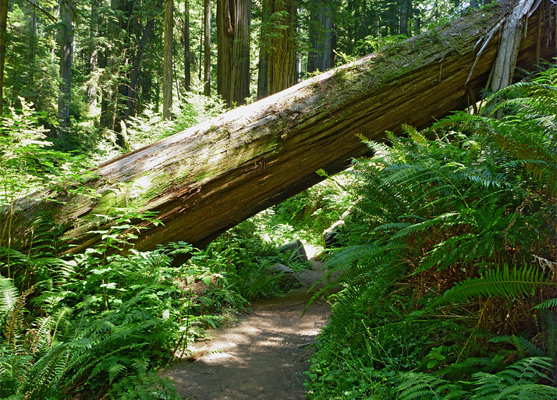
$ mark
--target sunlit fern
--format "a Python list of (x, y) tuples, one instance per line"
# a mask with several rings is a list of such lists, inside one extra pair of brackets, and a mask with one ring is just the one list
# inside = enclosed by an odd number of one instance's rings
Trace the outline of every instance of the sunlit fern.
[(454, 383), (430, 374), (412, 372), (401, 375), (401, 382), (398, 387), (398, 400), (455, 399), (462, 400), (553, 400), (557, 395), (557, 388), (538, 383), (548, 379), (548, 375), (553, 367), (551, 359), (542, 357), (529, 357), (521, 360), (495, 374), (480, 372), (473, 374), (471, 382), (462, 381)]

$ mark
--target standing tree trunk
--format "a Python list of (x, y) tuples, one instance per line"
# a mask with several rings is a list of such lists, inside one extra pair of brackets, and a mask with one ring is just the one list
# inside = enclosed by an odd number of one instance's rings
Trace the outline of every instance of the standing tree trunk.
[(217, 90), (230, 108), (233, 104), (241, 105), (246, 103), (246, 99), (249, 95), (249, 83), (250, 79), (249, 68), (250, 64), (249, 31), (251, 12), (251, 0), (217, 0), (217, 33), (218, 37), (217, 82)]
[(211, 30), (211, 5), (210, 0), (204, 0), (204, 15), (203, 38), (204, 60), (204, 77), (203, 75), (204, 83), (204, 96), (211, 96)]
[(270, 26), (270, 0), (263, 0), (262, 7), (262, 21), (260, 30), (259, 45), (259, 59), (258, 72), (257, 95), (257, 100), (264, 98), (269, 94), (268, 89), (268, 63), (269, 59), (268, 52), (269, 43), (268, 45)]
[[(89, 35), (89, 42), (87, 54), (87, 73), (91, 76), (96, 70), (98, 66), (98, 59), (97, 42), (99, 21), (98, 14), (98, 7), (97, 0), (90, 0), (90, 5), (91, 9), (90, 14)], [(97, 98), (97, 85), (94, 83), (87, 83), (87, 95), (88, 101), (91, 106), (96, 106)]]
[(268, 94), (273, 94), (285, 89), (295, 84), (297, 80), (296, 71), (296, 5), (294, 0), (270, 0), (271, 34), (269, 40), (269, 48), (267, 49), (268, 61)]
[(0, 0), (0, 117), (3, 113), (3, 90), (4, 70), (6, 50), (7, 40), (7, 22), (8, 4), (8, 0)]
[(411, 0), (401, 0), (400, 7), (400, 29), (399, 31), (401, 35), (408, 35), (408, 23), (410, 16), (412, 5)]
[(184, 91), (187, 92), (190, 90), (191, 84), (191, 61), (190, 38), (190, 19), (189, 4), (189, 0), (185, 0), (184, 5), (185, 9), (184, 14), (184, 23), (182, 35), (183, 40), (184, 52)]
[(332, 36), (332, 0), (319, 0), (312, 3), (309, 37), (310, 49), (308, 56), (308, 72), (312, 72), (319, 71), (323, 72), (333, 67)]
[(163, 119), (167, 120), (171, 120), (172, 96), (172, 72), (173, 64), (172, 60), (173, 40), (173, 0), (166, 0), (165, 5), (165, 19), (164, 42), (163, 92)]
[(71, 70), (73, 58), (73, 29), (70, 10), (71, 2), (59, 0), (60, 14), (60, 25), (58, 31), (58, 35), (60, 50), (60, 92), (58, 102), (58, 109), (59, 135), (63, 134), (65, 130), (68, 126), (70, 121), (71, 82)]
[(141, 68), (141, 63), (146, 45), (153, 33), (155, 23), (155, 19), (149, 19), (147, 22), (137, 49), (130, 78), (130, 82), (127, 88), (127, 100), (125, 114), (125, 120), (136, 114), (137, 106), (136, 102), (137, 96), (139, 76)]

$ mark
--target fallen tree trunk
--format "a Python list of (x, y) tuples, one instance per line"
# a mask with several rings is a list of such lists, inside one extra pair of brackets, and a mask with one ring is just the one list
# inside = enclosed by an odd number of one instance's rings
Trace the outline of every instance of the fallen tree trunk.
[[(44, 201), (44, 196), (36, 196), (21, 202), (11, 217), (0, 216), (0, 227), (9, 227), (13, 248), (25, 247), (25, 234), (38, 212), (50, 211), (75, 246), (70, 251), (80, 251), (97, 243), (101, 238), (93, 230), (108, 229), (115, 223), (105, 217), (112, 210), (132, 207), (141, 211), (152, 211), (163, 224), (155, 225), (145, 221), (137, 221), (144, 228), (135, 242), (136, 249), (153, 249), (156, 245), (180, 240), (202, 246), (230, 227), (266, 208), (316, 183), (323, 178), (314, 172), (322, 168), (331, 174), (345, 168), (352, 158), (366, 154), (369, 150), (360, 138), (382, 139), (386, 130), (399, 132), (402, 124), (409, 124), (421, 129), (454, 110), (463, 109), (479, 98), (480, 91), (486, 87), (497, 52), (497, 35), (493, 35), (477, 60), (475, 46), (512, 8), (508, 5), (477, 12), (429, 33), (410, 39), (379, 54), (373, 54), (303, 82), (291, 88), (250, 105), (235, 109), (220, 117), (103, 164), (97, 170), (98, 176), (86, 183), (97, 196), (51, 194), (58, 202)], [(528, 27), (519, 47), (518, 66), (530, 69), (541, 57), (549, 60), (556, 55), (556, 7), (548, 0), (544, 0), (536, 13), (529, 17)]]

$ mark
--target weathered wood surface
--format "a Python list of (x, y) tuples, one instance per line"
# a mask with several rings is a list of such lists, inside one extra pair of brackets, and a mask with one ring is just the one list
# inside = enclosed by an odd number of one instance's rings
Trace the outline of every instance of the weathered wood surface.
[[(55, 195), (61, 203), (44, 202), (40, 195), (21, 202), (11, 224), (13, 247), (24, 247), (25, 231), (40, 210), (51, 210), (75, 246), (71, 251), (80, 251), (98, 242), (100, 236), (90, 231), (110, 227), (112, 222), (98, 216), (121, 208), (133, 206), (141, 210), (156, 212), (163, 225), (155, 226), (142, 222), (148, 228), (140, 232), (135, 244), (137, 249), (151, 249), (158, 244), (181, 240), (202, 246), (225, 230), (260, 211), (322, 180), (314, 171), (321, 169), (334, 173), (347, 166), (351, 158), (366, 154), (368, 150), (360, 138), (382, 139), (386, 130), (398, 132), (403, 123), (423, 128), (454, 110), (466, 108), (470, 103), (470, 93), (478, 99), (487, 82), (497, 51), (497, 36), (492, 40), (482, 53), (465, 88), (465, 83), (474, 61), (476, 43), (509, 11), (502, 5), (490, 10), (477, 12), (436, 31), (406, 41), (382, 54), (373, 54), (303, 82), (291, 88), (250, 105), (235, 109), (220, 117), (98, 166), (98, 177), (87, 183), (97, 193), (96, 197)], [(549, 60), (556, 55), (556, 7), (548, 0), (543, 0), (537, 12), (530, 17), (526, 37), (522, 38), (517, 64), (527, 70), (541, 57)], [(5, 226), (7, 218), (4, 214), (0, 219), (1, 227)]]

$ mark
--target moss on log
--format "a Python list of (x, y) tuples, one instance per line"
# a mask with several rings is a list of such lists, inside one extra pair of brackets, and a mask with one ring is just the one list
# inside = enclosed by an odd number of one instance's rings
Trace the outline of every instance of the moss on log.
[[(141, 211), (154, 211), (163, 225), (137, 222), (144, 227), (135, 243), (137, 249), (153, 249), (156, 245), (181, 240), (202, 246), (225, 230), (260, 211), (322, 180), (315, 172), (321, 168), (331, 173), (344, 169), (352, 158), (364, 155), (369, 151), (360, 138), (381, 139), (387, 130), (399, 133), (402, 124), (409, 124), (421, 129), (454, 110), (466, 108), (486, 86), (497, 51), (497, 34), (492, 38), (476, 61), (476, 44), (510, 11), (510, 5), (479, 11), (423, 35), (408, 40), (377, 54), (373, 54), (315, 77), (253, 104), (235, 109), (217, 118), (100, 165), (97, 169), (97, 177), (86, 182), (95, 196), (50, 194), (57, 202), (46, 201), (44, 193), (19, 202), (10, 224), (13, 247), (25, 247), (26, 233), (39, 211), (50, 211), (75, 246), (70, 250), (77, 253), (101, 240), (94, 230), (110, 228), (113, 221), (102, 216), (114, 210), (133, 207)], [(518, 65), (529, 70), (540, 56), (548, 60), (556, 55), (555, 31), (556, 7), (548, 0), (544, 0), (536, 13), (529, 17), (528, 28), (519, 48)], [(8, 226), (7, 215), (0, 217), (0, 227)]]

